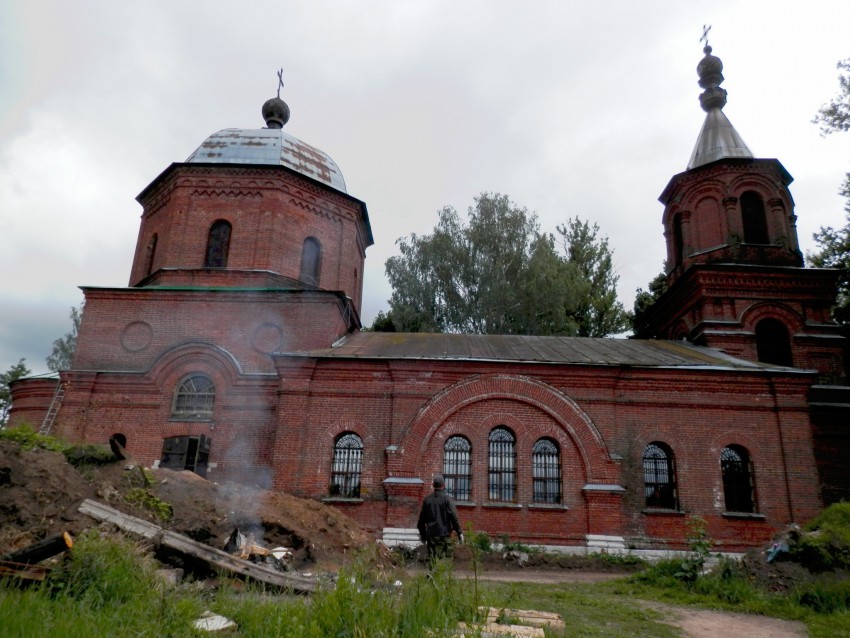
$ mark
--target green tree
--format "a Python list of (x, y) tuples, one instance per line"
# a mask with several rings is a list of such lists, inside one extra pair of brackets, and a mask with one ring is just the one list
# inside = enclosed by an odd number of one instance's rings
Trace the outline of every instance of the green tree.
[(603, 336), (624, 329), (626, 313), (616, 301), (614, 289), (617, 279), (613, 272), (607, 239), (597, 239), (598, 227), (590, 227), (576, 219), (558, 229), (565, 253), (559, 256), (553, 234), (541, 232), (535, 215), (516, 205), (504, 194), (481, 193), (468, 210), (468, 222), (464, 223), (454, 208), (447, 207), (439, 211), (437, 224), (431, 234), (398, 239), (399, 255), (386, 260), (386, 273), (393, 288), (389, 314), (395, 329), (406, 332), (439, 332), (485, 334), (518, 334)]
[(636, 338), (651, 338), (655, 336), (651, 331), (648, 323), (646, 319), (646, 312), (667, 289), (667, 276), (663, 270), (649, 282), (647, 292), (641, 288), (637, 288), (632, 319), (633, 317), (633, 333)]
[(76, 348), (77, 340), (84, 304), (81, 304), (79, 308), (71, 307), (70, 314), (70, 318), (72, 322), (72, 329), (62, 337), (54, 341), (52, 352), (46, 359), (46, 364), (50, 370), (56, 372), (69, 369), (72, 363)]
[(571, 280), (573, 284), (572, 292), (577, 302), (573, 317), (577, 323), (577, 335), (589, 337), (600, 337), (621, 332), (627, 329), (631, 324), (630, 317), (616, 297), (616, 285), (619, 279), (613, 265), (613, 254), (609, 246), (607, 237), (598, 238), (599, 228), (597, 224), (591, 226), (577, 217), (557, 227), (557, 231), (560, 236), (568, 267), (574, 270)]
[[(835, 319), (846, 326), (850, 326), (850, 173), (847, 174), (839, 193), (848, 199), (845, 205), (846, 223), (840, 228), (823, 227), (813, 235), (819, 249), (806, 255), (808, 260), (812, 266), (839, 268), (842, 272), (839, 282), (838, 292), (834, 313)], [(825, 136), (833, 133), (850, 131), (850, 58), (838, 62), (840, 91), (832, 100), (821, 107), (813, 122), (820, 125), (821, 132)]]
[(18, 363), (10, 367), (10, 369), (4, 373), (0, 374), (0, 428), (5, 427), (11, 407), (11, 393), (10, 384), (16, 380), (28, 376), (31, 371), (26, 367), (24, 358), (21, 358)]

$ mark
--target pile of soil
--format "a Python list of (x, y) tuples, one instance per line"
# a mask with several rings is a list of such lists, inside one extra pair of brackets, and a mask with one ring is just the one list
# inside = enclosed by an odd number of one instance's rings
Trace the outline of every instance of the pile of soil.
[[(270, 548), (282, 546), (294, 550), (294, 569), (336, 570), (354, 550), (373, 544), (368, 534), (353, 521), (337, 510), (318, 502), (235, 484), (216, 484), (188, 471), (178, 472), (163, 469), (145, 470), (154, 477), (148, 487), (141, 467), (131, 460), (120, 460), (105, 465), (74, 468), (61, 453), (40, 449), (24, 450), (15, 442), (0, 439), (0, 555), (29, 545), (46, 537), (66, 531), (74, 535), (99, 524), (76, 509), (84, 499), (95, 499), (123, 512), (217, 548), (222, 549), (235, 528), (254, 535), (256, 543)], [(132, 498), (141, 489), (148, 489), (157, 498), (171, 505), (173, 515), (166, 522)]]

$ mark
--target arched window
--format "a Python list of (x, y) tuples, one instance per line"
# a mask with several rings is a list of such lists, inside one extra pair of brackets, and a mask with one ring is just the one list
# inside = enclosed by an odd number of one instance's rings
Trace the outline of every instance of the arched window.
[(181, 381), (174, 394), (172, 408), (172, 417), (182, 419), (199, 419), (204, 420), (212, 418), (215, 394), (214, 384), (209, 378), (203, 375), (192, 375)]
[(755, 328), (755, 335), (758, 360), (761, 362), (790, 367), (793, 363), (791, 345), (788, 331), (783, 323), (776, 319), (768, 318), (759, 321)]
[(500, 426), (491, 431), (489, 437), (489, 500), (511, 502), (515, 500), (516, 484), (516, 464), (515, 441), (514, 435), (506, 428)]
[(155, 233), (151, 238), (146, 249), (146, 255), (145, 276), (150, 275), (153, 270), (153, 263), (157, 245), (158, 237)]
[(742, 194), (740, 199), (742, 219), (744, 234), (744, 242), (751, 244), (768, 244), (769, 242), (764, 205), (760, 196), (755, 191), (747, 191)]
[(675, 266), (680, 266), (683, 262), (684, 242), (681, 215), (676, 215), (673, 220), (673, 257)]
[(329, 493), (333, 496), (345, 498), (360, 498), (363, 445), (362, 440), (356, 433), (342, 433), (336, 440), (334, 445), (331, 478)]
[(319, 282), (319, 278), (321, 255), (321, 246), (318, 240), (314, 237), (309, 237), (304, 240), (302, 251), (299, 279), (304, 282), (318, 286)]
[(443, 474), (445, 481), (445, 490), (452, 498), (458, 501), (469, 501), (471, 496), (471, 444), (464, 436), (452, 436), (444, 443), (444, 451)]
[(217, 220), (211, 227), (209, 232), (204, 267), (227, 267), (230, 240), (231, 236), (231, 224), (224, 220)]
[(737, 445), (730, 445), (722, 450), (720, 459), (726, 510), (732, 512), (740, 512), (751, 513), (755, 511), (755, 505), (753, 471), (748, 452), (745, 448)]
[(542, 438), (535, 442), (532, 452), (533, 502), (540, 503), (561, 504), (561, 476), (560, 453), (558, 445), (552, 439)]
[(643, 453), (644, 490), (646, 507), (652, 508), (677, 509), (677, 492), (675, 478), (675, 470), (674, 459), (672, 451), (665, 443), (653, 442), (646, 446)]

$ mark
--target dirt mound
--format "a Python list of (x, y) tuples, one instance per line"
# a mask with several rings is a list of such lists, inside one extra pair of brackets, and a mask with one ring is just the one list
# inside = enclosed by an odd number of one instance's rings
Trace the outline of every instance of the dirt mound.
[[(76, 510), (80, 502), (87, 498), (101, 501), (123, 512), (221, 549), (235, 528), (254, 537), (256, 543), (270, 548), (282, 546), (294, 549), (294, 568), (336, 569), (351, 551), (372, 543), (370, 537), (353, 521), (337, 510), (314, 501), (234, 484), (215, 484), (189, 471), (177, 472), (162, 469), (145, 471), (131, 460), (77, 469), (60, 453), (41, 449), (23, 450), (17, 442), (0, 440), (0, 554), (23, 547), (53, 534), (68, 530), (74, 535), (97, 523)], [(147, 493), (171, 506), (172, 516), (167, 520), (161, 519), (149, 499), (138, 498)]]

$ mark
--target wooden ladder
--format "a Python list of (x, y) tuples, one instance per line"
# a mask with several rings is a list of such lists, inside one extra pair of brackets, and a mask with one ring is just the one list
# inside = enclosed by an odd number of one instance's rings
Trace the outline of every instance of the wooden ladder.
[(61, 406), (65, 391), (64, 385), (60, 379), (50, 405), (38, 433), (42, 435), (48, 435), (52, 427), (59, 410)]

